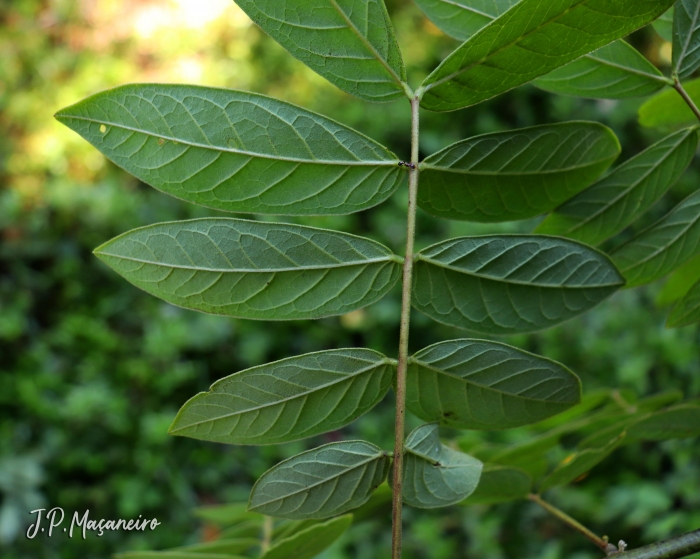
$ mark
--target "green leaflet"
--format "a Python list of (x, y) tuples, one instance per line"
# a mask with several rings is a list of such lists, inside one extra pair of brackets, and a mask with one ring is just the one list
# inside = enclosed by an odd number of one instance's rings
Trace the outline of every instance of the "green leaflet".
[(648, 440), (657, 441), (695, 437), (700, 436), (700, 406), (692, 404), (686, 404), (655, 413), (629, 427), (626, 432), (629, 440)]
[(668, 318), (667, 323), (667, 328), (676, 328), (685, 326), (700, 322), (700, 281), (698, 281), (675, 306)]
[(258, 520), (248, 520), (241, 522), (222, 531), (219, 536), (220, 540), (229, 539), (238, 540), (248, 538), (254, 538), (259, 539), (263, 528), (262, 515), (251, 513), (248, 516), (261, 518)]
[(674, 11), (673, 30), (673, 73), (681, 79), (685, 79), (694, 73), (700, 66), (700, 3), (696, 0), (677, 0)]
[(194, 515), (204, 520), (224, 527), (236, 525), (246, 522), (252, 522), (258, 526), (257, 530), (260, 531), (262, 524), (262, 516), (248, 512), (246, 504), (242, 503), (231, 503), (229, 504), (205, 506), (194, 509)]
[(560, 364), (550, 360), (501, 343), (479, 340), (462, 339), (438, 343), (422, 350), (409, 358), (407, 377), (407, 406), (416, 415), (424, 420), (455, 428), (487, 430), (508, 429), (534, 423), (563, 411), (579, 403), (581, 395), (581, 384), (577, 376)]
[(700, 281), (700, 254), (681, 266), (672, 273), (659, 292), (655, 301), (656, 305), (660, 307), (667, 306), (677, 302), (684, 297), (695, 283)]
[(361, 441), (346, 441), (328, 444), (287, 459), (266, 472), (255, 484), (250, 497), (249, 510), (275, 517), (294, 519), (321, 519), (338, 515), (360, 506), (368, 501), (373, 491), (386, 479), (391, 461), (386, 453), (374, 445)]
[(606, 446), (595, 448), (590, 448), (574, 454), (570, 456), (561, 463), (541, 484), (539, 488), (540, 493), (557, 486), (566, 485), (574, 481), (600, 463), (618, 447), (624, 438), (623, 434), (611, 440)]
[(362, 210), (382, 202), (398, 187), (404, 173), (398, 166), (398, 158), (384, 147), (361, 134), (332, 120), (290, 104), (253, 93), (189, 85), (138, 84), (123, 86), (95, 95), (57, 113), (56, 118), (85, 138), (115, 163), (143, 181), (164, 192), (193, 203), (225, 211), (285, 215), (345, 214)]
[(499, 16), (516, 4), (520, 0), (415, 0), (416, 4), (435, 25), (448, 35), (461, 41), (465, 41)]
[[(421, 107), (435, 111), (449, 111), (473, 105), (528, 82), (615, 40), (652, 21), (673, 4), (673, 0), (552, 0), (545, 2), (538, 0), (523, 0), (475, 34), (447, 58), (423, 83)], [(557, 46), (556, 52), (551, 48), (555, 42)]]
[(352, 523), (353, 515), (344, 515), (324, 522), (315, 524), (275, 543), (259, 559), (312, 559), (327, 548), (346, 532)]
[(234, 0), (253, 21), (294, 56), (342, 90), (369, 101), (388, 101), (404, 96), (406, 75), (401, 55), (383, 0)]
[(621, 99), (646, 96), (657, 92), (667, 85), (673, 85), (673, 81), (663, 76), (659, 70), (634, 48), (622, 40), (618, 40), (576, 60), (538, 79), (534, 83), (537, 87), (554, 93), (588, 98)]
[(618, 233), (643, 214), (678, 180), (692, 160), (698, 145), (698, 136), (695, 128), (689, 128), (670, 135), (621, 165), (608, 175), (555, 210), (535, 229), (536, 233), (565, 236), (593, 245), (597, 245)]
[(524, 471), (515, 467), (486, 464), (483, 469), (479, 483), (475, 491), (466, 499), (460, 503), (461, 505), (494, 504), (526, 498), (532, 488), (532, 478)]
[[(675, 89), (670, 89), (656, 95), (644, 103), (638, 111), (639, 119), (639, 124), (645, 127), (670, 127), (674, 128), (696, 124), (698, 119)], [(684, 88), (690, 97), (696, 104), (700, 104), (700, 78), (683, 84)]]
[(663, 218), (611, 253), (611, 257), (627, 281), (626, 287), (634, 287), (652, 282), (665, 276), (700, 253), (700, 190), (688, 197)]
[(341, 349), (319, 352), (290, 358), (241, 371), (216, 382), (209, 391), (194, 396), (181, 408), (170, 429), (169, 433), (204, 440), (233, 444), (273, 444), (295, 440), (342, 428), (374, 407), (386, 394), (391, 386), (395, 371), (395, 363), (377, 352), (366, 349)]
[(421, 171), (418, 196), (418, 205), (429, 213), (443, 218), (483, 222), (500, 222), (526, 219), (550, 211), (589, 185), (607, 169), (620, 153), (619, 143), (611, 130), (597, 123), (587, 122), (571, 122), (482, 135), (456, 143), (432, 155), (420, 164)]
[(348, 234), (302, 226), (221, 218), (211, 218), (158, 224), (133, 230), (115, 238), (95, 250), (96, 255), (136, 286), (173, 304), (205, 312), (252, 319), (282, 320), (315, 318), (346, 313), (380, 299), (395, 283), (400, 273), (400, 260), (381, 244)]
[(654, 22), (653, 21), (653, 26), (659, 35), (665, 40), (671, 42), (673, 39), (673, 30), (674, 8), (672, 7)]
[(532, 235), (491, 235), (478, 237), (466, 237), (445, 241), (424, 249), (416, 255), (414, 275), (414, 307), (434, 319), (447, 324), (486, 334), (506, 334), (539, 330), (550, 327), (589, 310), (621, 287), (625, 282), (607, 256), (588, 246), (561, 238)]
[(440, 444), (438, 426), (433, 424), (419, 427), (408, 436), (405, 444), (403, 502), (409, 505), (420, 508), (434, 508), (447, 506), (458, 503), (470, 495), (478, 485), (483, 465), (479, 460)]

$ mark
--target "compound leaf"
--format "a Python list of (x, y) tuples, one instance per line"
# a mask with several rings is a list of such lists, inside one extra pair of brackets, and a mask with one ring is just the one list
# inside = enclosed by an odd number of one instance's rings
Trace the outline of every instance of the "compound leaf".
[(516, 4), (520, 0), (415, 0), (416, 4), (435, 25), (448, 35), (458, 40), (465, 41), (499, 16)]
[(486, 430), (508, 429), (534, 423), (563, 411), (579, 403), (581, 396), (581, 384), (577, 376), (562, 365), (550, 360), (501, 343), (481, 340), (462, 339), (439, 343), (423, 349), (410, 358), (407, 375), (407, 406), (416, 415), (424, 420), (455, 428)]
[(461, 505), (494, 504), (526, 498), (532, 487), (532, 479), (528, 473), (516, 467), (489, 464), (485, 464), (476, 490), (466, 499), (460, 503)]
[(275, 517), (294, 519), (322, 519), (338, 515), (360, 506), (368, 501), (373, 491), (386, 479), (390, 464), (388, 455), (376, 446), (363, 441), (347, 441), (328, 444), (287, 459), (266, 472), (255, 484), (250, 497), (249, 510)]
[(578, 59), (536, 80), (533, 85), (550, 92), (566, 95), (590, 98), (621, 99), (646, 96), (657, 92), (667, 85), (673, 85), (673, 81), (666, 77), (637, 50), (622, 40), (618, 40)]
[(698, 145), (698, 135), (695, 128), (689, 128), (668, 136), (618, 167), (610, 174), (574, 197), (555, 210), (536, 228), (535, 233), (565, 236), (593, 245), (597, 245), (618, 233), (643, 214), (678, 180), (692, 160)]
[(673, 4), (673, 0), (552, 0), (545, 2), (538, 0), (523, 0), (472, 36), (427, 77), (421, 88), (423, 108), (435, 111), (450, 111), (479, 103), (550, 72), (653, 21)]
[(353, 130), (324, 117), (293, 105), (253, 93), (187, 85), (137, 84), (123, 86), (95, 95), (57, 113), (56, 118), (82, 136), (118, 165), (157, 189), (189, 202), (225, 211), (285, 215), (345, 214), (362, 210), (384, 201), (398, 186), (404, 173), (398, 166), (398, 158), (381, 145)]
[(589, 185), (607, 169), (620, 153), (619, 143), (610, 129), (597, 123), (581, 122), (571, 122), (482, 135), (456, 143), (429, 157), (420, 164), (421, 175), (418, 196), (418, 205), (429, 213), (443, 218), (483, 222), (500, 222), (526, 219), (550, 211)]
[(656, 20), (652, 23), (654, 28), (664, 40), (671, 42), (673, 39), (673, 31), (674, 9), (672, 6), (671, 8)]
[(700, 3), (696, 0), (679, 0), (675, 3), (673, 26), (673, 72), (681, 79), (685, 79), (694, 73), (700, 66)]
[(234, 0), (251, 19), (295, 57), (342, 90), (368, 101), (389, 101), (406, 95), (404, 87), (406, 75), (401, 55), (387, 11), (383, 0)]
[(676, 305), (669, 316), (667, 323), (667, 328), (676, 328), (694, 324), (700, 321), (700, 280), (693, 285), (683, 298)]
[(587, 449), (569, 456), (543, 481), (539, 488), (540, 493), (545, 491), (553, 487), (569, 484), (588, 472), (613, 452), (621, 443), (625, 436), (624, 433), (609, 442), (608, 444), (602, 447)]
[(133, 230), (115, 238), (96, 249), (95, 254), (137, 287), (176, 305), (205, 312), (243, 318), (277, 320), (315, 318), (346, 313), (379, 300), (398, 279), (401, 267), (396, 256), (380, 243), (343, 233), (287, 224), (257, 222), (226, 218), (206, 218), (179, 222), (162, 223)]
[(394, 379), (395, 366), (393, 362), (377, 352), (366, 349), (342, 349), (319, 352), (290, 358), (238, 372), (213, 384), (210, 391), (196, 395), (182, 407), (170, 428), (170, 434), (186, 436), (198, 439), (231, 444), (273, 444), (295, 440), (342, 428), (371, 409), (386, 395)]
[(663, 218), (611, 253), (611, 257), (627, 281), (626, 287), (634, 287), (652, 282), (665, 276), (700, 253), (700, 190), (688, 197)]
[(587, 311), (615, 292), (624, 284), (624, 280), (606, 255), (588, 246), (561, 238), (533, 235), (491, 235), (478, 237), (466, 237), (445, 241), (424, 249), (415, 256), (414, 307), (435, 320), (469, 330), (487, 334), (507, 334), (532, 331), (547, 328)]
[(345, 533), (352, 523), (353, 515), (344, 515), (321, 523), (317, 523), (276, 542), (262, 555), (259, 559), (312, 559), (331, 545), (341, 536)]
[(627, 438), (631, 440), (643, 440), (658, 441), (696, 437), (700, 436), (700, 405), (686, 404), (655, 413), (632, 425), (627, 430)]
[(405, 444), (403, 501), (408, 505), (420, 508), (438, 508), (458, 503), (470, 495), (478, 485), (483, 465), (480, 461), (470, 456), (452, 449), (441, 444), (437, 424), (420, 426), (408, 436)]
[[(640, 107), (638, 112), (640, 125), (648, 127), (674, 128), (696, 124), (698, 119), (688, 105), (674, 88), (659, 93), (647, 101)], [(685, 90), (696, 105), (700, 105), (700, 78), (683, 84)]]

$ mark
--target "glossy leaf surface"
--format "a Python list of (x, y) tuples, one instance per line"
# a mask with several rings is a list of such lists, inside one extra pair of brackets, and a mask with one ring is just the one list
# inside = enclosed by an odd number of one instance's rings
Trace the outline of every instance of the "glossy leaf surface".
[(532, 479), (525, 471), (514, 467), (486, 464), (483, 469), (479, 483), (475, 491), (465, 500), (459, 504), (463, 505), (484, 504), (494, 504), (526, 498), (532, 488)]
[[(675, 128), (697, 124), (698, 119), (680, 95), (673, 88), (657, 94), (642, 105), (639, 110), (639, 122), (641, 126), (650, 127)], [(685, 90), (696, 105), (700, 105), (700, 78), (682, 84)]]
[(672, 85), (673, 81), (667, 78), (637, 50), (622, 40), (618, 40), (578, 59), (536, 80), (533, 84), (544, 90), (559, 94), (589, 98), (612, 99), (622, 99), (646, 96), (657, 92), (667, 85)]
[(677, 0), (674, 7), (673, 38), (673, 69), (680, 79), (685, 79), (694, 73), (700, 66), (700, 3), (696, 0)]
[(447, 58), (423, 83), (422, 107), (434, 111), (448, 111), (474, 105), (550, 72), (651, 22), (673, 4), (673, 0), (552, 0), (545, 2), (538, 0), (523, 0), (500, 17), (475, 34)]
[(374, 445), (361, 441), (347, 441), (328, 444), (287, 459), (266, 472), (255, 484), (250, 497), (249, 510), (275, 517), (294, 519), (326, 518), (338, 515), (360, 506), (368, 500), (373, 492), (387, 477), (390, 461), (386, 453)]
[(700, 253), (700, 190), (684, 200), (666, 216), (611, 253), (613, 260), (627, 281), (626, 287), (634, 287), (652, 282), (665, 276)]
[(181, 408), (170, 429), (170, 434), (186, 436), (198, 439), (233, 444), (273, 444), (295, 440), (342, 428), (371, 409), (386, 395), (394, 378), (395, 366), (392, 361), (374, 351), (363, 349), (339, 349), (309, 354), (290, 358), (245, 370), (217, 381), (208, 392), (197, 394)]
[(344, 515), (327, 521), (313, 525), (275, 543), (259, 559), (312, 559), (322, 552), (331, 545), (341, 536), (345, 533), (352, 523), (353, 519), (352, 515)]
[(377, 301), (394, 285), (400, 273), (400, 262), (387, 248), (373, 241), (343, 233), (301, 226), (221, 218), (211, 218), (158, 224), (137, 229), (119, 236), (96, 249), (96, 255), (136, 286), (173, 304), (200, 311), (244, 318), (278, 320), (313, 318), (345, 313)]
[(645, 440), (658, 441), (696, 437), (700, 436), (700, 405), (694, 404), (686, 404), (655, 413), (629, 427), (627, 431), (627, 438), (631, 440)]
[(516, 4), (520, 0), (415, 0), (416, 4), (435, 25), (448, 35), (458, 40), (465, 41), (499, 16)]
[(478, 485), (483, 465), (479, 460), (445, 446), (439, 441), (438, 425), (424, 425), (414, 430), (406, 440), (406, 452), (404, 460), (404, 477), (403, 500), (408, 505), (420, 508), (436, 508), (456, 504), (470, 495)]
[(643, 214), (680, 178), (693, 158), (698, 145), (698, 136), (695, 128), (689, 128), (668, 136), (618, 167), (608, 175), (558, 208), (536, 228), (535, 233), (565, 236), (593, 245), (599, 244), (618, 233)]
[(552, 210), (590, 184), (604, 172), (620, 153), (619, 143), (611, 130), (597, 123), (581, 122), (571, 122), (482, 135), (456, 143), (429, 157), (419, 165), (421, 170), (418, 197), (418, 205), (429, 213), (443, 218), (483, 222), (499, 222), (526, 219)]
[(284, 102), (253, 93), (188, 85), (154, 84), (137, 84), (123, 86), (95, 95), (57, 113), (58, 120), (78, 133), (118, 165), (153, 187), (184, 200), (223, 211), (286, 215), (344, 214), (362, 210), (382, 202), (398, 187), (404, 173), (398, 166), (398, 158), (385, 148), (362, 134), (322, 116)]
[(574, 406), (580, 401), (581, 384), (577, 376), (558, 363), (501, 343), (479, 340), (462, 339), (438, 343), (422, 350), (410, 357), (407, 375), (407, 406), (416, 415), (424, 420), (455, 428), (487, 430), (508, 429), (534, 423)]
[(588, 472), (601, 462), (615, 450), (620, 444), (624, 438), (624, 434), (612, 440), (606, 445), (602, 447), (586, 449), (570, 456), (557, 467), (542, 483), (539, 488), (540, 493), (554, 487), (569, 484)]
[(405, 95), (402, 84), (406, 79), (403, 62), (383, 0), (235, 0), (251, 19), (295, 57), (344, 91), (369, 101), (388, 101)]
[(489, 334), (506, 334), (544, 329), (574, 317), (592, 308), (621, 287), (624, 281), (607, 256), (583, 244), (558, 238), (533, 235), (488, 236), (459, 238), (439, 243), (417, 253), (414, 274), (414, 307), (435, 320), (472, 331)]
[(674, 308), (669, 316), (667, 323), (667, 327), (672, 328), (676, 328), (686, 326), (700, 322), (700, 281), (698, 281), (686, 294), (678, 303)]

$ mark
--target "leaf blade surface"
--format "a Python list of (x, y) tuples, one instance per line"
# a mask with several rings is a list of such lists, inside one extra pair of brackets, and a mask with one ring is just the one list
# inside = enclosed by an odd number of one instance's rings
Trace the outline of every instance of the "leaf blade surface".
[(474, 492), (459, 505), (469, 505), (480, 504), (485, 505), (496, 504), (526, 498), (532, 487), (532, 479), (528, 473), (516, 467), (486, 464), (483, 469), (479, 484)]
[(432, 22), (446, 34), (458, 40), (465, 41), (499, 16), (516, 4), (520, 0), (416, 0), (416, 4)]
[(416, 255), (414, 287), (414, 307), (437, 321), (480, 333), (499, 335), (544, 329), (569, 319), (588, 310), (609, 296), (623, 285), (624, 280), (607, 256), (588, 246), (560, 238), (531, 235), (489, 235), (480, 237), (467, 237), (446, 241), (424, 249)]
[(698, 136), (695, 128), (689, 128), (666, 137), (616, 168), (610, 174), (572, 198), (554, 211), (535, 229), (536, 233), (564, 236), (596, 246), (621, 231), (650, 208), (683, 174), (693, 158), (698, 145)]
[(445, 446), (440, 442), (438, 428), (435, 424), (418, 427), (408, 437), (405, 444), (403, 502), (418, 508), (436, 508), (455, 504), (465, 499), (477, 488), (483, 465), (479, 460)]
[(208, 313), (255, 319), (282, 320), (314, 318), (345, 313), (378, 300), (394, 285), (400, 273), (400, 265), (388, 249), (379, 243), (344, 233), (286, 224), (257, 222), (227, 218), (206, 218), (179, 222), (167, 222), (133, 230), (111, 240), (94, 251), (97, 256), (136, 286), (175, 305)]
[(612, 251), (611, 257), (627, 281), (626, 287), (633, 287), (650, 283), (665, 276), (700, 253), (700, 191), (692, 194), (673, 209), (670, 213), (623, 245)]
[(418, 196), (418, 205), (429, 213), (443, 218), (483, 222), (500, 222), (526, 219), (550, 211), (592, 183), (619, 156), (620, 148), (617, 139), (610, 129), (596, 123), (571, 122), (482, 135), (456, 143), (430, 156), (420, 164), (421, 175)]
[(290, 358), (245, 370), (219, 380), (207, 392), (196, 395), (182, 407), (169, 430), (171, 434), (230, 444), (278, 444), (316, 435), (342, 428), (374, 407), (388, 392), (394, 376), (394, 367), (391, 361), (377, 352), (365, 349), (343, 349), (319, 352)]
[(250, 497), (249, 510), (276, 517), (296, 520), (305, 519), (322, 519), (338, 515), (360, 506), (369, 500), (372, 493), (387, 477), (390, 461), (386, 453), (374, 445), (363, 441), (345, 441), (325, 445), (298, 455), (282, 462), (266, 472), (255, 484)]
[(321, 523), (315, 524), (275, 543), (262, 555), (259, 559), (312, 559), (331, 545), (348, 530), (353, 520), (352, 515), (344, 515)]
[(673, 81), (667, 78), (639, 52), (623, 40), (618, 40), (578, 59), (534, 81), (534, 85), (549, 92), (560, 94), (587, 98), (606, 99), (623, 99), (646, 96), (658, 92), (667, 85), (673, 85)]
[(369, 101), (389, 101), (406, 95), (403, 84), (406, 80), (405, 70), (398, 45), (383, 0), (235, 0), (238, 5), (252, 20), (296, 58), (344, 91)]
[(100, 93), (56, 113), (57, 119), (86, 139), (117, 165), (159, 190), (189, 202), (224, 211), (282, 215), (336, 215), (359, 211), (382, 202), (398, 187), (404, 173), (398, 166), (398, 158), (387, 149), (362, 134), (322, 116), (284, 102), (253, 93), (189, 85), (159, 84), (131, 84)]
[[(545, 3), (538, 0), (523, 0), (474, 35), (447, 58), (423, 83), (422, 108), (435, 111), (449, 111), (473, 105), (528, 82), (615, 40), (652, 21), (672, 5), (673, 0), (627, 0), (612, 2), (605, 0), (551, 0)], [(556, 51), (552, 47), (553, 41), (558, 44)]]
[(700, 4), (693, 0), (678, 0), (674, 6), (673, 35), (673, 71), (681, 79), (685, 79), (694, 73), (700, 66)]
[(580, 381), (571, 371), (558, 363), (498, 342), (464, 339), (437, 343), (422, 350), (410, 357), (407, 375), (407, 406), (416, 415), (424, 420), (455, 428), (487, 430), (508, 429), (534, 423), (557, 414), (579, 403), (581, 395)]
[(700, 280), (690, 288), (690, 289), (682, 299), (676, 305), (669, 316), (667, 323), (667, 328), (676, 328), (686, 326), (700, 322)]

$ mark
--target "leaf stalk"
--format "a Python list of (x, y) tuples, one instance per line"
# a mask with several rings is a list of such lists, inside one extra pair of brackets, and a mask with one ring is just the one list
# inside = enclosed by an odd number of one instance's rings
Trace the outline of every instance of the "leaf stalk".
[(396, 411), (393, 474), (392, 537), (392, 559), (400, 559), (402, 551), (402, 513), (403, 491), (403, 461), (405, 449), (406, 375), (407, 371), (410, 318), (412, 299), (412, 278), (414, 258), (415, 229), (417, 202), (417, 193), (419, 177), (419, 98), (414, 96), (411, 100), (412, 125), (411, 130), (411, 162), (414, 166), (409, 169), (409, 195), (407, 217), (407, 229), (405, 255), (403, 268), (402, 305), (400, 324), (400, 333), (396, 388)]
[(696, 117), (700, 120), (700, 110), (684, 88), (678, 78), (674, 76), (674, 83), (673, 87), (679, 94), (683, 99), (692, 111)]

